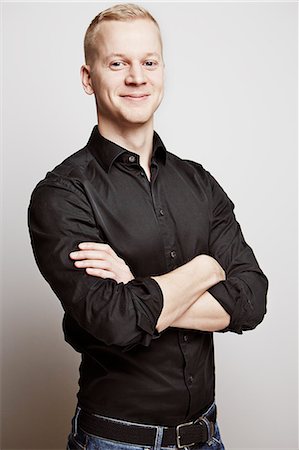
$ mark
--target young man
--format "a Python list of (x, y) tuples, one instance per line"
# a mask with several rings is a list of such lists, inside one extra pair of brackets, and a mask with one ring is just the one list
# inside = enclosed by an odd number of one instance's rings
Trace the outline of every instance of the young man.
[(255, 328), (262, 320), (266, 311), (267, 280), (245, 240), (233, 213), (234, 205), (214, 178), (197, 162), (182, 159), (166, 150), (162, 140), (154, 130), (153, 116), (163, 97), (164, 67), (160, 29), (154, 18), (143, 8), (130, 3), (110, 7), (95, 17), (85, 35), (85, 63), (80, 70), (85, 93), (96, 96), (97, 122), (85, 147), (72, 155), (50, 172), (34, 189), (29, 209), (29, 226), (34, 254), (40, 270), (60, 300), (65, 311), (64, 324), (65, 339), (82, 355), (77, 406), (67, 449), (123, 448), (136, 449), (169, 447), (201, 449), (224, 449), (216, 419), (213, 341), (213, 331), (230, 331), (238, 333)]

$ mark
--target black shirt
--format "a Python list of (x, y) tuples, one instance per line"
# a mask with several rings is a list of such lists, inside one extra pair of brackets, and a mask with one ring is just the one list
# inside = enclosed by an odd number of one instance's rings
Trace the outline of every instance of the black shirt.
[[(214, 401), (214, 370), (213, 333), (170, 327), (158, 333), (155, 327), (163, 306), (163, 295), (160, 286), (151, 276), (164, 274), (185, 263), (202, 253), (212, 255), (226, 271), (226, 279), (208, 290), (231, 316), (230, 325), (224, 330), (238, 333), (255, 327), (262, 320), (266, 310), (267, 279), (259, 267), (252, 250), (245, 241), (233, 211), (234, 205), (212, 175), (196, 162), (182, 159), (166, 149), (158, 134), (154, 131), (150, 182), (139, 162), (139, 155), (102, 137), (96, 125), (86, 146), (72, 155), (46, 175), (33, 191), (29, 209), (29, 226), (33, 251), (40, 270), (61, 302), (65, 312), (63, 324), (66, 341), (82, 354), (78, 398), (79, 405), (87, 410), (103, 415), (131, 421), (158, 425), (171, 426), (194, 419)], [(126, 284), (86, 274), (85, 269), (75, 267), (69, 255), (83, 241), (108, 243), (128, 265), (135, 278)]]

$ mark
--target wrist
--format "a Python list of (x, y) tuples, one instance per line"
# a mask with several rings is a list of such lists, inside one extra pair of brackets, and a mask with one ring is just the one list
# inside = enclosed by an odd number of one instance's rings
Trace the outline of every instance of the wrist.
[(206, 289), (208, 289), (216, 284), (221, 281), (225, 280), (225, 273), (223, 269), (217, 261), (212, 257), (206, 254), (201, 254), (196, 257), (197, 261), (197, 268), (199, 272), (199, 276), (202, 277), (206, 284)]

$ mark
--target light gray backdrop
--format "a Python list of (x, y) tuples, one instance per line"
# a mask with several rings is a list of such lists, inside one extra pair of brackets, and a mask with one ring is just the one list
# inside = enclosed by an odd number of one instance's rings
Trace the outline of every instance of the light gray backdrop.
[[(227, 450), (254, 449), (298, 449), (297, 393), (297, 256), (297, 2), (270, 3), (156, 3), (143, 3), (160, 22), (164, 42), (166, 66), (166, 90), (164, 100), (156, 116), (155, 127), (170, 151), (182, 157), (200, 162), (216, 177), (235, 203), (235, 211), (246, 238), (270, 281), (267, 317), (257, 329), (243, 334), (215, 334), (219, 420)], [(32, 188), (46, 173), (67, 156), (85, 145), (96, 119), (94, 99), (83, 92), (78, 72), (83, 61), (83, 35), (92, 18), (112, 3), (25, 3), (3, 3), (4, 42), (3, 161), (4, 211), (2, 349), (2, 391), (3, 449), (64, 449), (76, 400), (79, 357), (64, 341), (61, 327), (62, 307), (39, 273), (32, 256), (27, 229), (26, 212)]]

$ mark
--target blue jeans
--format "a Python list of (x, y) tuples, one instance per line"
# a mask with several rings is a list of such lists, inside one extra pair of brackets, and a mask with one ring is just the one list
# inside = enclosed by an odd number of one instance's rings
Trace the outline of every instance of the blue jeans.
[[(77, 418), (81, 408), (77, 406), (75, 414), (72, 420), (72, 430), (68, 437), (67, 450), (177, 450), (176, 445), (171, 445), (164, 447), (161, 446), (163, 435), (163, 426), (156, 426), (157, 431), (156, 434), (156, 438), (154, 446), (143, 446), (102, 438), (96, 436), (85, 432), (78, 427)], [(222, 442), (218, 425), (216, 421), (215, 426), (215, 431), (214, 435), (209, 442), (200, 445), (196, 444), (186, 447), (181, 450), (226, 450)], [(215, 405), (213, 404), (206, 413)], [(126, 422), (120, 420), (118, 422)]]

